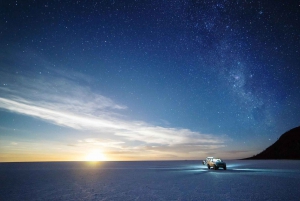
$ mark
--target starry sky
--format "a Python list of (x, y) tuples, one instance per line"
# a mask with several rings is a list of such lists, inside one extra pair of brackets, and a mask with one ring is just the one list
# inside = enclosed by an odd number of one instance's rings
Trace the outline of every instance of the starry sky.
[(226, 159), (249, 157), (262, 151), (273, 143), (285, 132), (300, 125), (300, 1), (210, 0), (142, 0), (62, 1), (8, 0), (0, 2), (0, 161), (60, 161), (85, 160), (90, 153), (99, 153), (107, 160), (177, 160), (202, 159), (208, 156), (217, 156)]

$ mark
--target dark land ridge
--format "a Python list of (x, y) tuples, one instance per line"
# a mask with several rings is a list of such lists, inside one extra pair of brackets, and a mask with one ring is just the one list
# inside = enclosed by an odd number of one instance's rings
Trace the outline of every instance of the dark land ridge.
[(252, 157), (246, 158), (242, 160), (251, 159), (295, 159), (300, 160), (300, 126), (299, 126), (288, 131), (281, 135), (281, 136), (276, 142), (260, 153)]

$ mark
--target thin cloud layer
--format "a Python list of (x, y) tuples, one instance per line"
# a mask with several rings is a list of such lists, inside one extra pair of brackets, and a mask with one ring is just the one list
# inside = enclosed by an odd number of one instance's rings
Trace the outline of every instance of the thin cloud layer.
[(4, 82), (0, 88), (0, 108), (16, 113), (26, 115), (47, 121), (57, 125), (72, 128), (78, 130), (91, 131), (99, 134), (99, 139), (95, 140), (82, 140), (79, 144), (83, 143), (104, 146), (102, 138), (107, 138), (108, 136), (102, 136), (102, 133), (109, 133), (114, 139), (119, 138), (119, 141), (111, 140), (107, 145), (117, 149), (130, 149), (126, 143), (134, 143), (135, 149), (152, 151), (167, 152), (171, 152), (176, 149), (185, 153), (191, 152), (199, 150), (216, 149), (224, 147), (225, 137), (216, 136), (192, 131), (190, 129), (155, 126), (142, 121), (129, 120), (127, 116), (122, 115), (126, 110), (127, 107), (116, 103), (112, 100), (108, 98), (93, 92), (89, 88), (78, 84), (72, 80), (65, 77), (44, 76), (40, 75), (39, 77), (34, 79), (30, 76), (15, 74), (10, 74), (1, 72), (1, 77), (5, 76)]

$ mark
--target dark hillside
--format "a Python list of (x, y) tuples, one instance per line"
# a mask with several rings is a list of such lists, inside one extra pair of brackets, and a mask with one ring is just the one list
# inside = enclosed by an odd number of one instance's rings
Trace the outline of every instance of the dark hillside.
[(300, 127), (295, 127), (297, 128), (292, 129), (281, 135), (281, 137), (272, 145), (262, 152), (252, 157), (245, 159), (300, 159)]

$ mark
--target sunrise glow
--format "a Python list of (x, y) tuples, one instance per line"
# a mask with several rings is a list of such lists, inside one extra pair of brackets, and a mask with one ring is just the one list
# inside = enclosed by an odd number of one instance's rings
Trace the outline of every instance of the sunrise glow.
[(94, 150), (90, 152), (86, 155), (86, 156), (85, 160), (88, 161), (106, 161), (107, 159), (105, 155), (99, 150)]

